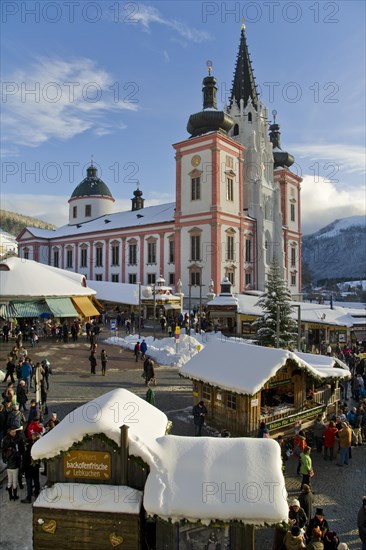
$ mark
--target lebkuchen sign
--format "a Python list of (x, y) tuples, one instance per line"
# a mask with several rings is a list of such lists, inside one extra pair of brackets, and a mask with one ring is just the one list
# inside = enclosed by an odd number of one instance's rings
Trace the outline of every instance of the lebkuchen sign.
[(109, 452), (101, 451), (93, 451), (78, 450), (74, 451), (68, 451), (64, 456), (64, 474), (66, 478), (94, 479), (107, 480), (111, 478), (111, 456)]

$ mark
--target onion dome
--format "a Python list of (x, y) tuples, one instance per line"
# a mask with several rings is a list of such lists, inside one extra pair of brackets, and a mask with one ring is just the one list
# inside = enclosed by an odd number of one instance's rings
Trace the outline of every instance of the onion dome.
[(76, 198), (86, 197), (93, 196), (106, 197), (113, 198), (111, 193), (108, 187), (97, 175), (97, 168), (91, 164), (87, 169), (87, 176), (79, 184), (75, 189), (71, 196), (71, 199)]
[(212, 67), (209, 65), (209, 75), (203, 79), (203, 110), (190, 116), (187, 126), (187, 130), (191, 137), (196, 137), (211, 132), (220, 132), (226, 134), (232, 127), (234, 123), (233, 119), (226, 113), (217, 109), (217, 101), (216, 97), (217, 93), (216, 79), (211, 74)]
[(144, 208), (144, 200), (146, 200), (142, 198), (143, 193), (139, 188), (139, 183), (137, 183), (137, 189), (133, 192), (134, 198), (131, 199), (132, 203), (132, 211), (140, 210), (140, 209)]
[(280, 137), (281, 133), (279, 124), (276, 123), (276, 119), (277, 111), (272, 111), (274, 120), (268, 129), (270, 130), (269, 134), (270, 140), (273, 146), (274, 168), (282, 167), (285, 168), (289, 168), (295, 161), (294, 157), (289, 153), (282, 150), (280, 143)]

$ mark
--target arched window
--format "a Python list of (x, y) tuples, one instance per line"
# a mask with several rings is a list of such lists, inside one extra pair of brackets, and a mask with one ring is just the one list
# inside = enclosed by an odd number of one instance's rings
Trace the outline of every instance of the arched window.
[(233, 131), (233, 135), (235, 136), (239, 135), (239, 126), (240, 125), (236, 124), (235, 123)]
[(251, 124), (252, 120), (252, 113), (249, 112), (248, 115), (248, 122), (250, 122)]

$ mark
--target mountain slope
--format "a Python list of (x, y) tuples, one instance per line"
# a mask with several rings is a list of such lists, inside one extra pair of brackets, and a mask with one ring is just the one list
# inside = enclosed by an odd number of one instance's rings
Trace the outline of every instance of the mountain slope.
[(330, 224), (313, 234), (303, 236), (302, 257), (303, 267), (305, 264), (309, 268), (312, 275), (313, 282), (323, 279), (358, 278), (362, 279), (366, 277), (366, 218), (362, 216), (354, 216), (352, 217), (336, 220)]
[(55, 226), (32, 217), (22, 215), (18, 213), (11, 212), (4, 210), (0, 210), (0, 226), (4, 232), (7, 232), (16, 237), (26, 226), (48, 229), (52, 229), (56, 227)]

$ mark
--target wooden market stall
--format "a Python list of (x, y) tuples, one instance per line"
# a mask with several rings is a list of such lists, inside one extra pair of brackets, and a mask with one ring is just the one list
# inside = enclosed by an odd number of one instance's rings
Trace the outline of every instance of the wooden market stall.
[(216, 428), (229, 430), (234, 436), (256, 436), (260, 422), (265, 421), (270, 430), (271, 436), (293, 431), (295, 424), (301, 422), (304, 427), (310, 426), (319, 413), (336, 413), (340, 397), (339, 381), (350, 376), (349, 368), (343, 363), (331, 357), (291, 352), (287, 350), (268, 348), (231, 340), (221, 341), (217, 340), (212, 342), (183, 366), (180, 371), (181, 376), (192, 379), (194, 403), (203, 400), (208, 410), (208, 422)]

